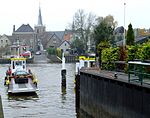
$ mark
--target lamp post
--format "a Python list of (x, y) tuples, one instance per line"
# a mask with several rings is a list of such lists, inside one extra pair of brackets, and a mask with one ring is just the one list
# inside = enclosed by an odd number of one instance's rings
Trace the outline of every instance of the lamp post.
[(124, 1), (124, 36), (123, 45), (124, 49), (126, 44), (125, 33), (126, 35), (125, 30), (125, 13), (126, 7), (126, 3)]

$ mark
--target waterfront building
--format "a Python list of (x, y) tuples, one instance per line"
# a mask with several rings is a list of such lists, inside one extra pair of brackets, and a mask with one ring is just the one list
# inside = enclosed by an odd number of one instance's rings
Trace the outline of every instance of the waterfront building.
[[(21, 46), (20, 53), (22, 53), (29, 50), (32, 52), (40, 51), (41, 50), (45, 50), (50, 47), (53, 48), (58, 48), (66, 39), (69, 42), (71, 38), (72, 34), (73, 33), (67, 30), (61, 31), (46, 31), (46, 27), (47, 26), (43, 25), (42, 18), (41, 9), (39, 6), (39, 10), (37, 26), (36, 24), (33, 29), (30, 25), (31, 24), (23, 24), (18, 28), (16, 30), (15, 24), (13, 27), (13, 31), (11, 36), (9, 36), (5, 35), (0, 37), (1, 43), (0, 42), (0, 47), (6, 47), (6, 45), (9, 46), (10, 50), (11, 53), (12, 51), (12, 55), (17, 53), (16, 51), (18, 46), (18, 42), (17, 44), (18, 41), (20, 46)], [(66, 50), (66, 46), (65, 49), (63, 50)], [(68, 48), (70, 48), (69, 46)]]

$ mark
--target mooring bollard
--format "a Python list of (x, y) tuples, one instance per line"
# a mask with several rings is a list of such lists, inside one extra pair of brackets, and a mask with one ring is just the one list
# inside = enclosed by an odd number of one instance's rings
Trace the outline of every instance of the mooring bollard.
[(66, 87), (66, 72), (65, 65), (65, 61), (64, 52), (62, 55), (62, 68), (61, 72), (62, 80), (61, 85), (64, 87)]
[(66, 87), (66, 69), (62, 69), (61, 71), (62, 79), (62, 83), (61, 83), (63, 87)]

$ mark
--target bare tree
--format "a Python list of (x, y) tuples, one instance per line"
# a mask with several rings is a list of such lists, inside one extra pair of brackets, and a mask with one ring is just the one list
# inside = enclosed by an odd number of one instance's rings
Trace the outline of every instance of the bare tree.
[(92, 39), (92, 33), (94, 28), (93, 28), (95, 24), (96, 19), (96, 15), (92, 14), (93, 13), (88, 13), (88, 14), (83, 11), (85, 10), (79, 9), (75, 14), (73, 18), (73, 21), (71, 25), (71, 30), (74, 31), (74, 32), (76, 36), (77, 37), (78, 37), (77, 39), (82, 41), (84, 45), (84, 50), (87, 50), (88, 46), (87, 48), (87, 42)]

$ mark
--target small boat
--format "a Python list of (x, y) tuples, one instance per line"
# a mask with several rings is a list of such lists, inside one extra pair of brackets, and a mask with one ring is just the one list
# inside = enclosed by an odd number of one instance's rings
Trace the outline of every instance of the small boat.
[(80, 82), (79, 77), (80, 79), (80, 70), (85, 69), (83, 70), (90, 69), (88, 70), (93, 70), (97, 69), (96, 64), (96, 60), (94, 52), (93, 54), (80, 55), (78, 59), (78, 62), (76, 62), (75, 71), (75, 81), (74, 79), (75, 89), (79, 90), (78, 89)]
[(75, 73), (76, 71), (75, 75), (79, 74), (80, 69), (83, 68), (90, 68), (95, 66), (95, 54), (88, 54), (86, 55), (80, 55), (79, 58), (79, 62), (76, 62), (76, 70)]
[(25, 93), (36, 92), (38, 90), (37, 85), (37, 79), (36, 79), (34, 74), (33, 73), (32, 74), (30, 69), (27, 70), (26, 65), (26, 58), (16, 57), (18, 58), (11, 58), (11, 64), (8, 70), (7, 69), (4, 85), (6, 85), (8, 88), (8, 93)]

